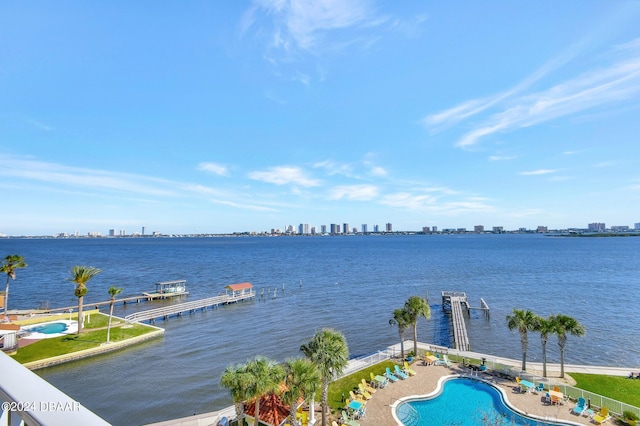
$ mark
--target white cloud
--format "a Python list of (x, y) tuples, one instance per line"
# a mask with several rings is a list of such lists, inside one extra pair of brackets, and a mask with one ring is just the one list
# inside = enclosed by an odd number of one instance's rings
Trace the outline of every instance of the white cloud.
[(490, 162), (491, 161), (504, 161), (516, 159), (518, 157), (513, 156), (497, 155), (493, 155), (489, 157)]
[(335, 200), (344, 199), (363, 201), (368, 201), (376, 198), (378, 194), (378, 187), (371, 185), (346, 185), (333, 188), (330, 192), (329, 199)]
[(198, 165), (198, 170), (204, 171), (218, 175), (223, 176), (228, 176), (229, 172), (228, 167), (217, 163), (209, 162), (203, 162)]
[(558, 170), (548, 169), (541, 169), (537, 170), (520, 172), (519, 174), (525, 176), (541, 175), (552, 174), (558, 172)]
[(249, 178), (256, 180), (279, 185), (292, 184), (307, 187), (321, 186), (321, 181), (316, 179), (312, 179), (305, 176), (303, 170), (297, 167), (283, 166), (269, 168), (267, 171), (257, 171), (249, 174)]

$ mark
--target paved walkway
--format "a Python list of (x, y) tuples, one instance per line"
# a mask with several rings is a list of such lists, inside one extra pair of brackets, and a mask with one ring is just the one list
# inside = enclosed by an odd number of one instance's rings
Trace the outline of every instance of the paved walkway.
[[(444, 376), (454, 374), (468, 374), (470, 370), (459, 368), (455, 365), (451, 368), (440, 366), (425, 366), (415, 363), (411, 367), (416, 371), (417, 375), (404, 380), (389, 384), (386, 388), (378, 390), (367, 404), (366, 409), (366, 415), (364, 419), (358, 420), (361, 426), (397, 425), (396, 421), (393, 419), (391, 405), (400, 398), (413, 395), (427, 395), (436, 389), (438, 380)], [(549, 419), (564, 420), (578, 425), (582, 424), (587, 425), (593, 424), (588, 417), (577, 416), (570, 413), (575, 403), (569, 403), (565, 405), (553, 406), (544, 404), (542, 400), (543, 395), (515, 393), (516, 384), (514, 381), (499, 378), (484, 374), (483, 378), (489, 380), (507, 392), (509, 401), (520, 410), (529, 414)]]

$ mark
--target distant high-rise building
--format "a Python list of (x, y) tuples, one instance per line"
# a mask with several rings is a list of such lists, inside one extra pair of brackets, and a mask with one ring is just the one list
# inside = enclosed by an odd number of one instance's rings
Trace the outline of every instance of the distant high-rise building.
[(592, 232), (604, 232), (606, 228), (605, 223), (591, 223), (589, 224), (588, 225), (588, 230)]
[(429, 226), (426, 226), (422, 227), (422, 232), (426, 234), (429, 233), (431, 233), (431, 230)]
[(340, 225), (336, 224), (331, 224), (331, 234), (340, 234)]
[(474, 228), (474, 232), (477, 233), (484, 233), (484, 226), (482, 225), (475, 225)]
[(310, 225), (308, 224), (300, 224), (299, 227), (298, 233), (301, 235), (306, 235), (310, 234)]
[(321, 232), (322, 234), (326, 234), (327, 232), (327, 226), (325, 225), (321, 225)]
[(348, 223), (344, 223), (343, 226), (343, 233), (348, 234), (350, 233), (349, 226), (349, 224)]
[(373, 227), (375, 233), (379, 233), (380, 232), (379, 229), (379, 225), (374, 225), (374, 229)]
[(636, 230), (640, 230), (640, 223), (635, 223), (634, 225), (634, 229)]
[(432, 233), (436, 233), (438, 232), (438, 228), (437, 226), (433, 226), (432, 229)]
[(501, 226), (494, 226), (493, 229), (493, 233), (502, 233), (504, 232), (504, 228)]
[(142, 226), (141, 231), (141, 235), (143, 236), (145, 235), (146, 227), (144, 226)]
[(547, 226), (538, 226), (537, 228), (537, 232), (540, 233), (544, 233), (548, 232), (548, 230)]
[(109, 229), (108, 234), (111, 238), (112, 237), (116, 235), (116, 233), (115, 229)]
[(393, 232), (392, 225), (391, 223), (387, 223), (386, 226), (386, 232)]
[(367, 224), (362, 224), (362, 233), (366, 233), (365, 234), (368, 232), (368, 228)]

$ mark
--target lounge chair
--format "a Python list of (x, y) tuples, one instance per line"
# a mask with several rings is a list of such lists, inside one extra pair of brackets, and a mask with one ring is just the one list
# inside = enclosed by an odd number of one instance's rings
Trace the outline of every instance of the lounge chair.
[(572, 410), (573, 415), (574, 414), (581, 415), (584, 411), (586, 408), (586, 401), (584, 398), (580, 397)]
[(407, 379), (409, 376), (400, 369), (400, 368), (397, 364), (394, 366), (395, 372), (395, 374), (403, 380)]
[(417, 374), (413, 369), (411, 369), (409, 364), (405, 360), (404, 365), (404, 372), (405, 372), (410, 375), (413, 376)]
[(600, 424), (605, 422), (611, 418), (610, 414), (609, 416), (609, 411), (607, 407), (602, 407), (598, 413), (597, 412), (593, 418), (593, 421), (598, 424)]
[[(352, 391), (349, 391), (349, 393), (351, 400), (361, 402), (359, 403), (366, 404), (367, 400), (367, 398), (363, 395), (356, 394)], [(371, 395), (369, 395), (369, 398), (371, 398)]]
[[(364, 389), (365, 390), (371, 394), (375, 393), (376, 391), (376, 389), (367, 383), (365, 379), (363, 377), (361, 380), (361, 383)], [(373, 378), (373, 383), (375, 383), (375, 378)]]
[(367, 391), (362, 383), (359, 383), (358, 385), (359, 393), (363, 396), (364, 396), (366, 400), (368, 400), (372, 398), (372, 397), (371, 393)]
[(385, 376), (392, 382), (396, 382), (400, 379), (394, 375), (391, 371), (389, 367), (386, 367), (386, 369)]
[(537, 387), (536, 386), (536, 391), (539, 392), (543, 392), (544, 390), (544, 385), (543, 383), (539, 383)]
[(341, 415), (342, 415), (341, 419), (342, 423), (347, 425), (350, 426), (360, 426), (359, 423), (349, 417), (349, 416), (345, 410), (342, 410)]
[(447, 367), (451, 367), (451, 362), (446, 354), (442, 355), (443, 356), (438, 355), (438, 360), (436, 361), (436, 365), (442, 365)]

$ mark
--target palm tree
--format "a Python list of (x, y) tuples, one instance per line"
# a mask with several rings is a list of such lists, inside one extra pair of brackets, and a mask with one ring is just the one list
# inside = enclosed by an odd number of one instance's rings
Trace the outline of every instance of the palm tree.
[(244, 425), (244, 402), (250, 397), (248, 390), (252, 382), (252, 378), (246, 372), (246, 365), (241, 365), (239, 366), (228, 366), (223, 373), (220, 380), (220, 385), (228, 389), (233, 399), (236, 410), (236, 416), (238, 420), (238, 425)]
[(407, 312), (404, 308), (400, 308), (393, 311), (393, 318), (389, 320), (389, 325), (397, 325), (400, 338), (401, 350), (401, 358), (405, 359), (404, 358), (404, 334), (406, 330), (410, 325), (410, 319)]
[(68, 279), (76, 284), (75, 292), (74, 293), (78, 300), (78, 334), (82, 333), (83, 321), (83, 316), (82, 312), (83, 306), (83, 298), (86, 294), (88, 290), (86, 284), (96, 275), (102, 271), (94, 267), (80, 266), (75, 265), (72, 269), (71, 273), (72, 277)]
[(110, 333), (111, 323), (113, 315), (113, 309), (115, 301), (115, 296), (121, 293), (124, 289), (113, 286), (112, 286), (108, 288), (108, 293), (111, 297), (110, 302), (110, 313), (108, 322), (107, 337), (107, 343), (111, 342), (110, 341)]
[(559, 314), (554, 316), (553, 319), (555, 327), (555, 332), (558, 337), (558, 344), (560, 351), (560, 366), (561, 364), (560, 378), (564, 378), (564, 351), (567, 339), (567, 334), (569, 334), (580, 337), (584, 335), (586, 331), (584, 326), (577, 320), (569, 316)]
[(426, 319), (430, 319), (430, 308), (427, 302), (422, 298), (418, 296), (412, 296), (405, 302), (404, 309), (407, 312), (408, 324), (413, 326), (414, 356), (417, 356), (417, 322), (420, 316)]
[(306, 343), (301, 346), (301, 350), (305, 356), (315, 363), (320, 373), (322, 380), (322, 426), (327, 426), (328, 396), (328, 389), (330, 381), (337, 376), (342, 374), (343, 369), (348, 365), (348, 348), (346, 340), (344, 336), (341, 332), (328, 328), (324, 328), (318, 332)]
[(555, 333), (556, 326), (553, 317), (545, 318), (537, 316), (534, 331), (539, 332), (541, 337), (542, 356), (543, 368), (543, 377), (547, 377), (547, 367), (546, 346), (548, 339), (549, 334)]
[(250, 377), (250, 381), (249, 385), (246, 389), (250, 398), (255, 400), (254, 426), (258, 426), (259, 422), (259, 412), (260, 400), (263, 395), (277, 392), (280, 384), (284, 376), (284, 369), (273, 361), (261, 356), (259, 356), (248, 362), (244, 370)]
[(537, 316), (530, 310), (522, 310), (513, 308), (513, 313), (506, 316), (508, 328), (511, 330), (517, 329), (520, 333), (522, 350), (522, 371), (526, 371), (526, 356), (528, 344), (528, 338), (527, 331), (534, 331)]
[(321, 385), (321, 380), (320, 373), (316, 365), (308, 359), (304, 358), (295, 358), (286, 360), (284, 368), (285, 372), (284, 382), (287, 388), (281, 396), (284, 403), (290, 405), (290, 421), (293, 426), (299, 425), (296, 415), (297, 410), (305, 399), (312, 398)]
[(7, 316), (8, 306), (9, 290), (10, 280), (15, 280), (16, 276), (16, 270), (28, 266), (25, 262), (23, 257), (19, 255), (9, 255), (5, 257), (4, 263), (0, 267), (0, 272), (7, 275), (6, 285), (4, 295), (4, 316)]

